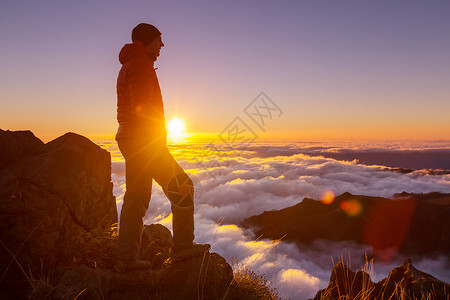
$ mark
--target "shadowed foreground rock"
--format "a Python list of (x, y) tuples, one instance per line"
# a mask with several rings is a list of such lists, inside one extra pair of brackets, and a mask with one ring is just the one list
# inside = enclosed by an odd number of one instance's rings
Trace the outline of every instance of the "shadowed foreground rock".
[[(96, 264), (89, 263), (63, 267), (57, 270), (58, 281), (56, 290), (52, 292), (52, 297), (59, 299), (73, 299), (78, 296), (78, 299), (221, 299), (229, 287), (233, 278), (233, 272), (231, 266), (219, 255), (215, 253), (207, 254), (202, 257), (197, 257), (174, 263), (170, 259), (170, 248), (173, 243), (172, 235), (167, 228), (159, 224), (151, 224), (144, 227), (141, 249), (140, 259), (151, 261), (153, 265), (151, 270), (132, 272), (118, 273), (113, 270), (115, 251), (117, 251), (117, 235), (112, 239), (115, 245), (114, 252), (110, 251), (108, 258), (101, 269), (95, 267)], [(98, 252), (108, 251), (99, 247)]]
[(52, 293), (52, 297), (60, 299), (86, 299), (221, 299), (229, 287), (233, 277), (232, 269), (226, 261), (219, 255), (215, 253), (207, 254), (203, 257), (198, 257), (175, 263), (171, 263), (169, 250), (173, 241), (170, 231), (160, 224), (145, 225), (142, 243), (140, 258), (153, 262), (153, 269), (144, 271), (119, 273), (112, 270), (113, 266), (113, 261), (101, 269), (84, 265), (75, 265), (70, 268), (59, 268), (57, 288)]
[(120, 273), (107, 269), (96, 269), (81, 265), (63, 273), (56, 290), (54, 296), (61, 299), (83, 299), (198, 299), (221, 299), (230, 284), (233, 277), (232, 270), (226, 261), (215, 252), (201, 257), (191, 259), (174, 264), (168, 263), (159, 269), (138, 272)]
[(108, 227), (117, 222), (117, 213), (115, 199), (112, 192), (110, 154), (82, 136), (72, 133), (68, 133), (46, 144), (41, 141), (28, 131), (14, 132), (0, 130), (0, 232), (1, 274), (5, 274), (6, 268), (14, 253), (18, 260), (24, 263), (35, 263), (41, 261), (71, 261), (73, 254), (72, 246), (81, 234), (100, 228)]
[(316, 300), (325, 299), (376, 299), (380, 300), (389, 299), (449, 299), (450, 295), (450, 285), (439, 280), (432, 276), (413, 267), (411, 260), (407, 259), (402, 265), (392, 270), (387, 278), (377, 283), (372, 282), (369, 274), (363, 271), (354, 272), (342, 263), (335, 264), (328, 286), (324, 289), (319, 291), (314, 299)]
[(0, 130), (0, 299), (221, 299), (229, 287), (233, 277), (232, 268), (222, 257), (215, 253), (171, 264), (169, 250), (173, 242), (170, 231), (162, 225), (155, 224), (144, 227), (140, 257), (153, 263), (153, 269), (143, 272), (118, 273), (113, 271), (118, 246), (116, 201), (112, 191), (110, 154), (82, 136), (72, 133), (68, 133), (46, 144), (41, 141), (28, 131), (14, 132)]

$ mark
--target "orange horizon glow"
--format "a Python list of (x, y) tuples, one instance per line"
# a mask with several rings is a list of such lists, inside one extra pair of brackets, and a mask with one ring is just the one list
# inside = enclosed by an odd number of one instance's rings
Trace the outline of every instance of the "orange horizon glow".
[[(384, 138), (380, 136), (371, 138), (369, 137), (361, 137), (355, 136), (351, 137), (347, 136), (334, 136), (320, 135), (316, 136), (312, 135), (294, 134), (289, 133), (284, 135), (267, 135), (255, 140), (255, 142), (262, 141), (278, 141), (282, 142), (297, 141), (331, 142), (371, 142), (375, 143), (380, 142), (396, 142), (400, 143), (417, 142), (437, 142), (435, 141), (443, 142), (450, 141), (449, 138), (430, 137), (412, 138)], [(115, 131), (109, 134), (85, 133), (82, 131), (77, 131), (71, 130), (48, 133), (40, 134), (40, 131), (36, 130), (37, 131), (30, 130), (38, 138), (45, 142), (51, 141), (63, 135), (68, 132), (73, 132), (84, 136), (92, 140), (115, 139)], [(186, 133), (185, 138), (193, 139), (214, 140), (219, 139), (217, 132), (200, 132), (198, 133)], [(6, 130), (16, 131), (17, 130), (6, 129), (0, 128)], [(168, 139), (174, 140), (169, 135)], [(19, 130), (27, 130), (29, 129), (16, 129)]]
[[(120, 64), (117, 55), (123, 45), (129, 43), (132, 27), (149, 16), (140, 14), (152, 8), (161, 17), (154, 20), (167, 43), (155, 63), (162, 93), (167, 125), (174, 116), (183, 116), (188, 134), (217, 136), (238, 116), (262, 139), (295, 140), (450, 140), (448, 66), (442, 63), (448, 60), (448, 18), (441, 12), (449, 10), (450, 4), (442, 2), (438, 5), (389, 3), (389, 13), (378, 3), (338, 4), (331, 0), (326, 4), (295, 2), (280, 6), (275, 2), (257, 6), (247, 3), (237, 11), (235, 5), (218, 2), (210, 5), (190, 4), (190, 14), (175, 14), (177, 5), (171, 2), (143, 3), (134, 11), (125, 3), (109, 5), (94, 2), (89, 10), (80, 3), (61, 2), (57, 5), (31, 1), (25, 10), (18, 1), (9, 1), (4, 19), (4, 37), (9, 42), (2, 45), (0, 102), (0, 129), (29, 129), (42, 140), (52, 140), (70, 131), (92, 138), (113, 138), (117, 130), (116, 111), (116, 82)], [(258, 106), (265, 119), (264, 128), (251, 117), (248, 109), (262, 91), (278, 107), (277, 112)], [(230, 27), (228, 15), (237, 12), (242, 15)], [(412, 30), (405, 39), (404, 29), (418, 27), (422, 30)], [(51, 15), (44, 13), (47, 4), (55, 13)], [(349, 30), (349, 23), (342, 20), (351, 20), (357, 30)], [(33, 41), (32, 51), (23, 41)], [(123, 10), (130, 11), (131, 16), (123, 17)], [(81, 19), (81, 26), (71, 26)], [(271, 22), (260, 16), (271, 16)], [(317, 18), (319, 12), (327, 17)], [(230, 46), (229, 37), (235, 41)]]
[[(255, 142), (267, 140), (282, 141), (293, 141), (291, 140), (339, 142), (346, 141), (356, 142), (360, 141), (369, 142), (390, 142), (409, 142), (414, 141), (419, 142), (442, 141), (450, 141), (450, 136), (443, 133), (435, 132), (433, 133), (423, 130), (423, 134), (417, 134), (402, 132), (395, 133), (395, 129), (377, 132), (376, 130), (361, 132), (351, 130), (345, 131), (344, 130), (338, 131), (332, 129), (328, 130), (308, 130), (275, 130), (264, 132), (258, 132), (258, 138)], [(87, 126), (86, 122), (79, 125), (71, 127), (67, 126), (63, 127), (51, 126), (7, 127), (3, 125), (0, 129), (5, 130), (17, 131), (22, 130), (30, 130), (33, 134), (44, 142), (49, 142), (68, 132), (73, 132), (87, 137), (92, 140), (114, 139), (117, 129), (116, 125), (112, 126), (109, 130), (95, 130), (98, 126)], [(213, 131), (191, 131), (185, 128), (182, 134), (183, 138), (198, 139), (218, 139), (221, 130)], [(168, 134), (168, 139), (175, 137)]]

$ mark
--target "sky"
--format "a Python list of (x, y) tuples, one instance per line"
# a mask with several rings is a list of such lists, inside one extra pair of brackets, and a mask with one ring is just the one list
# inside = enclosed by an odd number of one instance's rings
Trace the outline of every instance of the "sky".
[[(129, 43), (132, 28), (140, 22), (152, 23), (160, 29), (165, 45), (156, 64), (164, 101), (167, 120), (178, 117), (185, 121), (187, 132), (219, 135), (238, 116), (261, 137), (309, 139), (402, 139), (450, 140), (450, 38), (450, 1), (431, 1), (406, 0), (394, 1), (140, 1), (40, 1), (1, 1), (0, 9), (0, 129), (31, 130), (43, 140), (50, 140), (70, 130), (92, 138), (112, 137), (117, 130), (115, 81), (120, 68), (118, 53), (124, 44)], [(278, 106), (279, 111), (262, 130), (246, 117), (245, 110), (262, 91)]]
[[(349, 241), (336, 242), (319, 240), (308, 246), (296, 245), (283, 241), (275, 241), (255, 236), (251, 230), (239, 226), (243, 220), (266, 211), (281, 209), (295, 205), (307, 197), (317, 200), (322, 199), (323, 192), (330, 191), (337, 195), (347, 192), (357, 195), (389, 197), (404, 191), (411, 193), (426, 193), (436, 191), (450, 194), (450, 174), (431, 175), (427, 170), (419, 170), (409, 173), (389, 171), (382, 165), (359, 165), (356, 160), (345, 161), (319, 156), (310, 156), (301, 153), (311, 149), (348, 150), (370, 152), (398, 149), (398, 143), (387, 143), (376, 145), (353, 143), (313, 143), (257, 142), (244, 150), (233, 151), (221, 144), (212, 145), (195, 141), (186, 141), (187, 146), (175, 145), (169, 146), (170, 151), (193, 180), (195, 187), (195, 241), (199, 243), (211, 243), (213, 252), (220, 253), (229, 263), (234, 258), (254, 271), (266, 276), (284, 299), (300, 300), (314, 298), (318, 290), (328, 285), (334, 262), (339, 261), (339, 255), (346, 262), (350, 256), (352, 270), (361, 270), (364, 266), (366, 254), (374, 259), (373, 269), (370, 273), (373, 281), (377, 282), (387, 277), (390, 270), (402, 264), (406, 258), (412, 258), (413, 266), (445, 282), (450, 282), (450, 262), (448, 256), (436, 257), (422, 257), (399, 254), (381, 257), (369, 246), (358, 245)], [(144, 220), (146, 224), (159, 223), (171, 229), (172, 225), (171, 206), (159, 185), (155, 183), (152, 190), (152, 198)], [(111, 140), (96, 141), (112, 153), (112, 178), (119, 214), (122, 206), (125, 189), (125, 164), (115, 142)], [(411, 143), (400, 149), (431, 151), (437, 147), (449, 147), (449, 143), (432, 145), (427, 149), (423, 149), (423, 143)], [(204, 155), (207, 148), (213, 152), (221, 155)], [(302, 150), (297, 153), (288, 153), (294, 149)]]

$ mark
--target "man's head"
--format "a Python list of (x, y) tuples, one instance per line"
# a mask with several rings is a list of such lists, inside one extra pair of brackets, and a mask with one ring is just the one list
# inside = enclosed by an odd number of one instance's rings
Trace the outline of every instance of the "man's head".
[(148, 24), (144, 23), (140, 23), (133, 29), (132, 34), (132, 40), (133, 42), (137, 41), (141, 41), (144, 45), (147, 52), (156, 60), (160, 53), (160, 50), (164, 45), (161, 38), (161, 33), (155, 26)]

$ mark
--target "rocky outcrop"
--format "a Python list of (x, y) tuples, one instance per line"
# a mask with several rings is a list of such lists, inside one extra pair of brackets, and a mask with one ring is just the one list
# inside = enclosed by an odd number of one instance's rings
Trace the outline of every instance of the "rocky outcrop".
[(336, 264), (332, 272), (329, 284), (325, 289), (319, 291), (314, 299), (316, 300), (325, 299), (329, 300), (336, 299), (365, 299), (369, 300), (374, 299), (382, 300), (386, 299), (448, 299), (450, 290), (450, 285), (439, 280), (428, 274), (413, 267), (410, 259), (407, 259), (402, 265), (392, 270), (387, 278), (377, 283), (372, 282), (369, 274), (364, 271), (354, 272), (342, 263)]
[(255, 235), (276, 240), (282, 237), (287, 241), (308, 244), (317, 239), (324, 239), (334, 241), (352, 240), (364, 245), (371, 245), (380, 259), (390, 259), (393, 253), (401, 252), (409, 254), (430, 255), (434, 253), (448, 255), (450, 251), (450, 202), (449, 204), (450, 194), (433, 193), (425, 194), (399, 194), (393, 199), (355, 195), (344, 193), (334, 199), (333, 203), (325, 204), (320, 201), (306, 198), (295, 206), (276, 211), (267, 211), (260, 215), (248, 218), (242, 225), (255, 228)]
[(118, 245), (116, 201), (112, 193), (110, 154), (82, 136), (72, 133), (68, 133), (46, 144), (41, 141), (28, 131), (16, 132), (0, 130), (0, 259), (0, 299), (179, 299), (221, 299), (228, 289), (233, 278), (232, 268), (222, 257), (215, 253), (175, 263), (171, 263), (169, 250), (173, 242), (170, 230), (159, 224), (144, 226), (140, 257), (153, 263), (152, 270), (141, 272), (118, 273), (113, 271)]
[(65, 299), (87, 299), (221, 299), (229, 286), (233, 277), (231, 268), (222, 257), (214, 252), (203, 257), (193, 258), (186, 261), (167, 265), (163, 268), (131, 273), (118, 273), (108, 269), (97, 269), (81, 265), (76, 266), (72, 270), (64, 272), (58, 283), (56, 290), (52, 293), (54, 298)]
[(14, 255), (20, 261), (27, 263), (34, 263), (41, 260), (64, 261), (72, 261), (72, 246), (81, 234), (117, 223), (117, 215), (115, 199), (112, 193), (110, 154), (82, 136), (72, 133), (68, 133), (46, 144), (41, 141), (30, 132), (13, 132), (0, 130), (1, 163), (0, 168), (0, 238), (2, 244), (0, 248), (2, 264), (1, 273), (6, 272), (5, 267)]
[[(175, 263), (171, 263), (169, 250), (172, 244), (172, 237), (170, 231), (161, 224), (145, 225), (139, 258), (153, 262), (153, 266), (150, 270), (135, 272), (118, 273), (112, 270), (113, 263), (107, 263), (104, 268), (96, 268), (94, 264), (76, 264), (71, 269), (63, 268), (58, 270), (59, 276), (57, 288), (49, 293), (54, 297), (62, 299), (89, 299), (221, 299), (229, 287), (233, 277), (232, 269), (226, 261), (219, 255), (215, 253), (208, 253), (201, 257), (197, 257)], [(114, 255), (110, 250), (108, 255)], [(105, 250), (96, 249), (101, 252)]]

